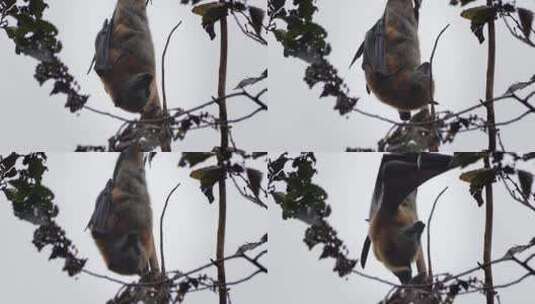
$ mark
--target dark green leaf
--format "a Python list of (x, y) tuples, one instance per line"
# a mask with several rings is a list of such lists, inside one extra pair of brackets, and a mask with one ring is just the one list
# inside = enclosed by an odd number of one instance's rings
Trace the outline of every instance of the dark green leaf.
[(251, 20), (251, 25), (255, 31), (257, 35), (261, 35), (262, 28), (265, 15), (265, 14), (264, 10), (257, 7), (251, 6), (249, 8), (249, 12)]
[(452, 161), (452, 166), (455, 167), (461, 166), (459, 167), (464, 168), (484, 158), (487, 154), (488, 153), (480, 152), (455, 152)]
[(201, 163), (214, 156), (215, 156), (215, 153), (209, 152), (184, 152), (181, 157), (179, 161), (179, 165), (180, 167), (184, 167), (188, 164), (190, 168), (195, 166), (196, 165)]
[(195, 179), (199, 180), (201, 184), (201, 190), (209, 200), (209, 203), (212, 203), (215, 199), (213, 193), (213, 187), (219, 180), (225, 176), (225, 171), (223, 167), (217, 166), (209, 166), (202, 168), (198, 169), (191, 172), (190, 176)]
[(522, 31), (527, 40), (528, 38), (529, 40), (532, 31), (533, 17), (533, 12), (527, 9), (523, 8), (518, 8), (518, 15), (520, 20), (521, 28)]
[(517, 173), (523, 196), (523, 197), (528, 198), (531, 196), (531, 191), (533, 183), (533, 174), (523, 170), (518, 170), (518, 172)]
[(263, 174), (258, 170), (250, 168), (247, 168), (246, 171), (247, 176), (250, 186), (251, 189), (256, 197), (258, 197), (260, 191)]
[(242, 80), (235, 88), (236, 89), (242, 89), (248, 86), (250, 86), (256, 84), (256, 83), (265, 79), (268, 77), (268, 70), (266, 69), (260, 76), (256, 77), (250, 77)]

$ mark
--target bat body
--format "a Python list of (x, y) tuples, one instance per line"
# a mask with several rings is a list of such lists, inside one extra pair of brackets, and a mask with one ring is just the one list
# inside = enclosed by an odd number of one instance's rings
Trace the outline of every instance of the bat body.
[(103, 82), (106, 92), (111, 96), (115, 106), (127, 111), (137, 113), (142, 113), (144, 117), (157, 117), (160, 111), (160, 104), (156, 81), (154, 48), (147, 17), (145, 0), (118, 0), (111, 21), (106, 21), (97, 36), (95, 43), (95, 70)]
[(417, 188), (427, 180), (452, 168), (451, 161), (453, 157), (444, 155), (427, 153), (407, 153), (403, 154), (384, 154), (382, 160), (376, 182), (370, 210), (370, 225), (368, 235), (365, 241), (361, 255), (361, 264), (364, 269), (370, 247), (373, 247), (374, 255), (391, 271), (395, 274), (402, 283), (408, 283), (412, 277), (411, 263), (421, 255), (420, 244), (420, 237), (425, 226), (423, 222), (418, 220), (416, 202)]
[(92, 235), (107, 265), (110, 270), (123, 275), (145, 274), (150, 271), (159, 273), (159, 267), (156, 255), (152, 231), (152, 212), (145, 177), (143, 155), (138, 146), (134, 145), (121, 152), (117, 161), (113, 176), (99, 195), (97, 199), (94, 212), (87, 227), (91, 229)]
[(397, 109), (402, 120), (410, 120), (410, 110), (415, 110), (425, 106), (433, 101), (434, 84), (432, 82), (430, 64), (426, 62), (421, 65), (421, 59), (418, 35), (418, 22), (412, 0), (388, 0), (383, 16), (366, 34), (365, 39), (353, 59), (352, 64), (362, 55), (363, 59), (362, 67), (365, 73), (368, 93), (371, 90), (379, 100)]

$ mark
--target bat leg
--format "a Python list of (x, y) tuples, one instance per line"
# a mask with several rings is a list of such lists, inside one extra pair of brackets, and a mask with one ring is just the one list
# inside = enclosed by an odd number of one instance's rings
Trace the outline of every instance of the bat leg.
[(366, 83), (366, 90), (368, 94), (368, 96), (371, 92), (371, 91), (368, 85)]
[(402, 121), (409, 121), (411, 118), (411, 112), (409, 111), (399, 111), (399, 116)]

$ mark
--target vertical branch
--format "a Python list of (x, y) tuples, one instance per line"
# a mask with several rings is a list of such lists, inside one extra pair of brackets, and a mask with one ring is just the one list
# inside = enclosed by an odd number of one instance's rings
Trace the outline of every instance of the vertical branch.
[[(493, 100), (494, 98), (495, 67), (496, 55), (496, 41), (495, 24), (494, 20), (488, 21), (488, 32), (489, 36), (488, 43), (488, 59), (487, 63), (486, 86), (486, 100)], [(496, 134), (495, 117), (494, 102), (489, 102), (486, 104), (487, 112), (487, 118), (489, 141), (489, 151), (496, 151)], [(489, 6), (492, 5), (492, 0), (487, 0)]]
[[(484, 269), (487, 304), (494, 304), (494, 292), (493, 282), (492, 263), (491, 265), (492, 257), (492, 248), (493, 226), (493, 188), (491, 183), (485, 187), (486, 204), (485, 221), (484, 243), (483, 264), (485, 265)], [(489, 157), (486, 157), (484, 161), (485, 163), (485, 168), (490, 168), (490, 164)]]
[[(493, 278), (491, 262), (492, 258), (493, 217), (493, 191), (492, 184), (485, 186), (486, 205), (485, 220), (484, 245), (483, 260), (485, 267), (484, 269), (487, 304), (494, 304), (494, 297)], [(495, 22), (492, 20), (488, 22), (488, 56), (486, 82), (486, 100), (492, 100), (494, 96), (495, 63), (496, 59), (496, 43)], [(490, 102), (486, 105), (487, 111), (487, 120), (489, 127), (488, 133), (489, 137), (489, 144), (488, 149), (491, 152), (496, 150), (496, 133), (495, 118), (494, 103)], [(490, 169), (490, 162), (489, 157), (485, 157), (485, 167)], [(487, 0), (487, 6), (493, 6), (492, 0)]]
[(431, 252), (431, 239), (430, 234), (431, 236), (431, 221), (433, 217), (435, 210), (437, 204), (440, 198), (445, 192), (448, 188), (449, 187), (445, 187), (438, 195), (435, 200), (433, 204), (432, 209), (427, 222), (427, 246), (428, 268), (428, 276), (432, 281), (433, 275), (432, 265)]
[[(227, 158), (229, 139), (228, 124), (226, 104), (224, 97), (226, 93), (227, 59), (228, 55), (228, 39), (227, 20), (225, 15), (220, 21), (220, 35), (221, 39), (220, 52), (219, 81), (218, 80), (219, 115), (219, 120), (221, 128), (221, 143), (220, 152), (218, 155), (218, 165), (224, 168)], [(226, 210), (226, 173), (220, 179), (218, 183), (219, 193), (219, 208), (217, 238), (217, 251), (216, 256), (218, 263), (217, 268), (219, 304), (227, 304), (227, 292), (224, 257), (225, 250)]]

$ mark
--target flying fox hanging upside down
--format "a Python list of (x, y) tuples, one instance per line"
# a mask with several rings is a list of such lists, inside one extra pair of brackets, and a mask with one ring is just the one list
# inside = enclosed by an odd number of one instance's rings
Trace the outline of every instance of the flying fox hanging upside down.
[(397, 276), (401, 283), (406, 284), (410, 282), (412, 277), (411, 263), (416, 260), (421, 253), (420, 246), (420, 240), (425, 224), (418, 220), (416, 205), (417, 188), (426, 181), (444, 172), (453, 168), (451, 156), (428, 153), (406, 153), (404, 154), (387, 154), (383, 155), (376, 182), (370, 209), (369, 231), (363, 246), (361, 257), (361, 266), (365, 267), (370, 245), (372, 245), (375, 256), (391, 271)]
[(105, 87), (106, 92), (111, 96), (115, 105), (128, 112), (141, 113), (144, 118), (154, 118), (160, 114), (160, 104), (156, 81), (154, 48), (146, 12), (146, 0), (118, 0), (111, 21), (106, 20), (95, 41), (95, 64), (94, 69), (101, 79)]
[(117, 160), (113, 175), (97, 198), (94, 212), (87, 226), (91, 231), (93, 237), (110, 271), (125, 275), (144, 275), (150, 273), (159, 274), (159, 268), (152, 231), (153, 226), (152, 219), (152, 212), (145, 177), (143, 154), (138, 145), (132, 145), (122, 152)]
[(411, 120), (411, 110), (417, 110), (433, 102), (434, 86), (431, 77), (431, 68), (428, 62), (421, 64), (421, 60), (418, 36), (418, 22), (417, 18), (421, 0), (415, 0), (415, 7), (412, 0), (388, 0), (383, 16), (377, 22), (366, 34), (365, 39), (352, 60), (351, 65), (363, 54), (362, 68), (365, 72), (368, 93), (372, 91), (379, 100), (397, 109), (402, 120)]

